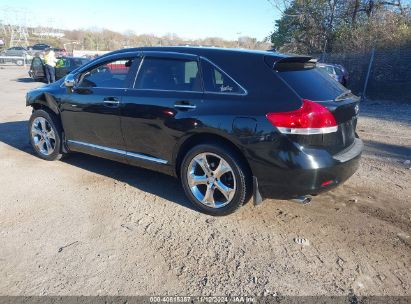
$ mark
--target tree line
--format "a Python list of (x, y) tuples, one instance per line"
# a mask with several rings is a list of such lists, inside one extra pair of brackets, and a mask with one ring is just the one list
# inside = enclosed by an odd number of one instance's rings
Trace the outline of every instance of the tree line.
[[(40, 36), (35, 34), (39, 32), (39, 28), (29, 28), (28, 31), (29, 36), (28, 41), (30, 45), (38, 43), (45, 43), (56, 47), (65, 48), (69, 51), (76, 49), (103, 51), (110, 51), (128, 47), (155, 46), (186, 45), (195, 45), (234, 48), (238, 47), (250, 49), (268, 49), (272, 46), (268, 39), (259, 42), (256, 38), (245, 36), (240, 37), (236, 40), (228, 40), (218, 37), (211, 37), (200, 39), (186, 39), (182, 38), (176, 34), (170, 33), (163, 36), (157, 36), (153, 34), (137, 34), (131, 31), (120, 33), (106, 29), (92, 30), (65, 30), (65, 31), (49, 28), (42, 28), (40, 32), (45, 33), (63, 32), (64, 36), (60, 37), (44, 34)], [(0, 37), (6, 41), (7, 47), (10, 40), (7, 33)]]
[[(28, 29), (29, 43), (48, 43), (55, 47), (66, 48), (69, 52), (73, 49), (82, 49), (104, 51), (109, 51), (127, 47), (182, 45), (196, 45), (222, 47), (256, 49), (269, 49), (274, 48), (282, 52), (313, 54), (333, 52), (365, 52), (373, 48), (397, 47), (408, 44), (411, 48), (411, 0), (266, 0), (272, 4), (273, 10), (280, 11), (280, 18), (276, 20), (274, 29), (270, 34), (267, 28), (267, 38), (260, 41), (252, 37), (240, 37), (235, 40), (229, 40), (217, 37), (212, 37), (201, 39), (185, 39), (173, 33), (162, 36), (158, 36), (151, 34), (137, 34), (131, 31), (120, 33), (106, 29), (92, 30), (64, 30), (64, 37), (58, 38), (51, 35), (37, 36), (35, 32), (55, 32), (55, 29), (33, 28)], [(5, 30), (0, 38), (7, 43), (10, 38)]]
[(65, 38), (71, 40), (80, 42), (83, 49), (104, 50), (112, 50), (127, 47), (154, 46), (185, 45), (198, 45), (224, 47), (239, 47), (251, 49), (266, 49), (270, 47), (270, 43), (267, 41), (259, 41), (255, 38), (246, 36), (241, 37), (237, 40), (227, 40), (217, 37), (212, 37), (201, 39), (186, 39), (182, 38), (176, 34), (170, 33), (163, 36), (158, 36), (151, 34), (142, 34), (138, 35), (131, 31), (124, 33), (119, 33), (105, 29), (98, 31), (91, 31), (79, 30), (65, 31)]
[(275, 21), (275, 28), (271, 35), (271, 41), (274, 47), (281, 51), (286, 52), (314, 54), (329, 52), (341, 53), (346, 52), (364, 52), (374, 48), (397, 47), (402, 45), (411, 44), (411, 18), (410, 1), (402, 0), (393, 0), (389, 1), (381, 0), (268, 0), (275, 8), (281, 12), (281, 18)]

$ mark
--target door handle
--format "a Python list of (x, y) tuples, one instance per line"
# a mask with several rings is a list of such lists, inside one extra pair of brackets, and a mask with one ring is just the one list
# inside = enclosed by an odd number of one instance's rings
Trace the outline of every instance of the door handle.
[(197, 106), (187, 101), (179, 101), (181, 102), (176, 102), (174, 105), (175, 108), (183, 110), (195, 109), (196, 107)]
[(118, 105), (120, 102), (118, 98), (114, 97), (106, 97), (103, 99), (103, 103), (107, 105)]

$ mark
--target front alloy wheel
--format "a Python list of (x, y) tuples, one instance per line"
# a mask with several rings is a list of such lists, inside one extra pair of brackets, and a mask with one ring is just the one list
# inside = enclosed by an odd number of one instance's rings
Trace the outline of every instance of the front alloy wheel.
[(32, 140), (35, 146), (37, 151), (45, 156), (48, 156), (53, 153), (56, 147), (56, 136), (54, 131), (49, 122), (43, 117), (38, 117), (34, 119), (31, 128), (31, 132)]
[(30, 141), (37, 155), (41, 158), (47, 160), (57, 160), (62, 157), (61, 148), (61, 135), (62, 133), (60, 125), (59, 117), (52, 112), (46, 109), (40, 109), (34, 111), (29, 121), (28, 134), (30, 138)]

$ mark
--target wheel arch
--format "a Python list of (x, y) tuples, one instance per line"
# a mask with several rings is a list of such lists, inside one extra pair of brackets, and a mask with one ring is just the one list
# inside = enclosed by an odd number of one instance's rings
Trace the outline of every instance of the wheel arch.
[(63, 143), (62, 144), (62, 151), (66, 154), (69, 150), (66, 145), (65, 140), (65, 133), (62, 120), (61, 119), (60, 111), (57, 103), (55, 99), (52, 95), (46, 93), (38, 95), (34, 98), (27, 99), (26, 105), (32, 107), (34, 111), (35, 110), (44, 110), (52, 114), (55, 114), (57, 118), (57, 123), (58, 123), (61, 130), (62, 134), (61, 133)]
[(50, 110), (55, 114), (59, 116), (60, 116), (60, 113), (57, 101), (55, 99), (53, 96), (47, 93), (44, 93), (27, 100), (27, 106), (31, 106), (34, 110), (42, 109), (46, 108)]
[(234, 151), (241, 160), (246, 167), (248, 172), (252, 177), (252, 171), (249, 163), (247, 159), (244, 154), (243, 150), (232, 140), (222, 135), (214, 133), (208, 132), (203, 132), (201, 133), (196, 133), (184, 139), (176, 148), (174, 152), (174, 169), (176, 176), (179, 176), (181, 163), (183, 161), (184, 157), (190, 149), (197, 145), (207, 143), (218, 143), (223, 145), (229, 148)]

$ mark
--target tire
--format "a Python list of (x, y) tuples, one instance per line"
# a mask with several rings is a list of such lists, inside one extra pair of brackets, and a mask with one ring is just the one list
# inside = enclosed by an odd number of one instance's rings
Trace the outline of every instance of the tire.
[[(221, 144), (207, 144), (198, 145), (192, 148), (185, 156), (181, 164), (180, 171), (180, 177), (182, 185), (186, 195), (195, 207), (204, 213), (215, 216), (221, 216), (231, 214), (241, 207), (246, 201), (251, 191), (251, 177), (246, 167), (241, 159), (235, 151)], [(208, 166), (204, 171), (204, 155)], [(198, 182), (202, 184), (193, 185)]]
[(35, 110), (32, 114), (29, 121), (28, 133), (30, 140), (30, 142), (37, 156), (45, 160), (52, 161), (61, 159), (63, 155), (62, 152), (62, 130), (59, 118), (52, 112), (48, 110), (41, 109), (39, 110)]

